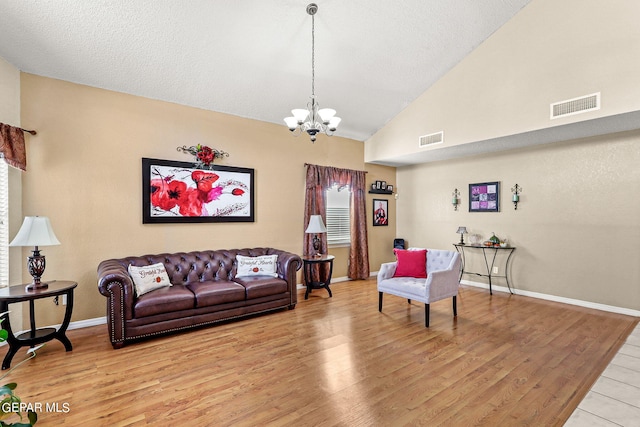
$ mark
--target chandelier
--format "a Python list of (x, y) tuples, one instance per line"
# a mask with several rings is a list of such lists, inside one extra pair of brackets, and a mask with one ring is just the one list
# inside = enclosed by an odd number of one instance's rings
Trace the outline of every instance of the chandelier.
[(324, 108), (320, 109), (315, 96), (315, 38), (314, 34), (315, 26), (314, 17), (319, 7), (313, 2), (307, 6), (306, 11), (312, 18), (312, 29), (311, 33), (312, 45), (312, 71), (311, 100), (307, 105), (307, 109), (292, 109), (293, 116), (284, 119), (290, 131), (296, 136), (304, 132), (308, 133), (312, 142), (316, 142), (316, 135), (321, 132), (329, 136), (333, 135), (337, 128), (342, 118), (335, 116), (336, 110), (329, 108)]

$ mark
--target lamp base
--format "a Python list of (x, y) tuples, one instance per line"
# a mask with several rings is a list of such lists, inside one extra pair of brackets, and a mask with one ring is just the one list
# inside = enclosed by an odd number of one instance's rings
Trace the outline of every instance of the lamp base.
[(314, 256), (316, 257), (320, 257), (322, 254), (319, 253), (319, 252), (321, 248), (321, 242), (322, 242), (316, 233), (313, 238), (313, 247), (315, 252)]
[(44, 282), (40, 282), (38, 283), (32, 283), (25, 286), (25, 290), (28, 292), (36, 291), (48, 288), (48, 283)]
[(41, 282), (41, 277), (45, 271), (46, 263), (45, 257), (42, 254), (41, 256), (37, 245), (35, 248), (32, 255), (27, 258), (27, 262), (28, 270), (33, 279), (32, 283), (25, 287), (26, 291), (35, 291), (47, 288), (49, 284)]

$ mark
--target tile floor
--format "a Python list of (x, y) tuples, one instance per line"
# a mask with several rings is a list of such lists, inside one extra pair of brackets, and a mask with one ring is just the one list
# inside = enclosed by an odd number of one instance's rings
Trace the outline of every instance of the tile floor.
[(640, 426), (640, 325), (638, 325), (630, 335), (627, 340), (565, 424), (566, 427), (626, 426), (624, 427)]

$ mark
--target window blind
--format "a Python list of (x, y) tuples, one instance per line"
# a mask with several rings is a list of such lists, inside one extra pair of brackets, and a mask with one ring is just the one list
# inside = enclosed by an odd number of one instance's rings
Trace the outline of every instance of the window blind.
[(8, 184), (8, 167), (5, 161), (0, 156), (0, 287), (6, 287), (9, 283), (9, 253), (8, 249), (9, 239), (9, 231), (8, 227), (9, 221)]
[(327, 207), (326, 210), (327, 243), (331, 245), (350, 244), (350, 228), (349, 207)]

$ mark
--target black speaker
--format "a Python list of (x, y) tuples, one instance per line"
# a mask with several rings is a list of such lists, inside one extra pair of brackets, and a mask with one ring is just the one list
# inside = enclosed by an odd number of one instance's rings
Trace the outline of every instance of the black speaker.
[(394, 239), (393, 244), (393, 248), (396, 249), (405, 249), (405, 240), (403, 239)]

